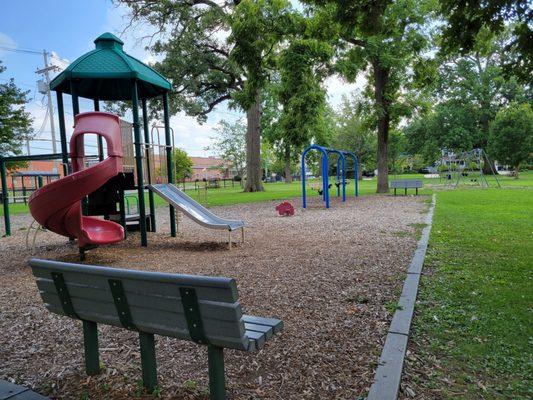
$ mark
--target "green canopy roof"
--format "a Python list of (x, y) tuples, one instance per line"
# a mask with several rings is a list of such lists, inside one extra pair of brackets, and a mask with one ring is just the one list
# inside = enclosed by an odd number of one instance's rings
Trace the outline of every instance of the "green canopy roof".
[(160, 74), (153, 69), (123, 51), (123, 42), (112, 33), (104, 33), (94, 41), (96, 48), (80, 57), (72, 63), (50, 83), (50, 89), (65, 93), (71, 93), (70, 81), (75, 81), (77, 94), (82, 97), (103, 100), (130, 100), (132, 96), (133, 79), (138, 81), (138, 97), (143, 98), (151, 98), (162, 94), (170, 90), (171, 84)]

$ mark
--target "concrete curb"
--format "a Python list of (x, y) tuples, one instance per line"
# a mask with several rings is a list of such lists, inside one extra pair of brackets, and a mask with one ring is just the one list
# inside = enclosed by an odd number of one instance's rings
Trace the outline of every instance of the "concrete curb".
[(407, 276), (404, 282), (403, 289), (398, 304), (398, 308), (395, 313), (388, 331), (385, 342), (374, 377), (374, 380), (366, 400), (396, 400), (400, 386), (403, 364), (407, 347), (409, 332), (413, 315), (420, 277), (428, 244), (436, 200), (435, 194), (433, 194), (431, 206), (425, 220), (426, 226), (423, 230), (414, 255), (407, 271)]

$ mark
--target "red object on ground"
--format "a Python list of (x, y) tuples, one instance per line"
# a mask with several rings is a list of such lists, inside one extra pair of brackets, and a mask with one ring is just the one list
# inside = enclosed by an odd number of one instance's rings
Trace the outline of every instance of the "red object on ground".
[[(81, 199), (93, 192), (103, 185), (110, 179), (123, 171), (122, 162), (122, 141), (120, 128), (119, 117), (110, 113), (98, 112), (79, 113), (75, 118), (75, 128), (70, 143), (73, 174), (52, 182), (34, 192), (29, 200), (29, 208), (32, 215), (37, 222), (48, 230), (64, 236), (77, 238), (79, 246), (108, 244), (118, 242), (124, 239), (124, 231), (122, 226), (114, 222), (82, 215)], [(105, 160), (85, 169), (84, 142), (84, 135), (89, 133), (96, 134), (106, 139), (108, 156)]]
[(277, 205), (275, 209), (278, 211), (279, 215), (284, 216), (292, 216), (296, 213), (295, 212), (293, 205), (289, 202), (285, 201)]

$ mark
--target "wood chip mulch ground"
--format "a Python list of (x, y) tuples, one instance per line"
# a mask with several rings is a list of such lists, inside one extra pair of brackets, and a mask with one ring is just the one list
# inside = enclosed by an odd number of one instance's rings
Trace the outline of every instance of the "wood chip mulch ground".
[[(276, 202), (217, 207), (212, 210), (224, 217), (246, 220), (246, 242), (227, 251), (227, 232), (204, 229), (184, 217), (179, 223), (179, 238), (169, 238), (168, 208), (157, 209), (158, 232), (149, 234), (149, 246), (141, 249), (137, 232), (121, 244), (91, 250), (86, 263), (168, 272), (227, 276), (236, 278), (244, 313), (282, 319), (286, 328), (259, 352), (250, 354), (232, 350), (226, 351), (226, 361), (228, 393), (231, 399), (357, 399), (368, 391), (383, 343), (427, 207), (424, 197), (366, 196), (341, 204), (334, 198), (331, 209), (325, 210), (315, 197), (308, 211), (297, 208), (295, 217), (279, 217), (274, 209)], [(154, 398), (142, 391), (140, 384), (140, 357), (136, 333), (108, 326), (99, 327), (101, 355), (104, 371), (98, 377), (89, 377), (84, 373), (81, 322), (53, 315), (44, 308), (27, 262), (30, 256), (24, 242), (25, 230), (32, 220), (26, 214), (13, 217), (14, 236), (0, 240), (0, 378), (28, 386), (41, 393), (60, 399), (107, 399)], [(167, 399), (208, 399), (207, 350), (192, 343), (157, 336), (158, 373), (161, 397)], [(36, 257), (77, 262), (77, 248), (53, 233), (43, 231), (37, 238)]]

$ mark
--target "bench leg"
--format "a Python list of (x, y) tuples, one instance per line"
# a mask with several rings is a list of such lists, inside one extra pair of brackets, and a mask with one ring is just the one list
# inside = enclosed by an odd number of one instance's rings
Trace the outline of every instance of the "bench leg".
[(154, 335), (149, 333), (139, 332), (139, 336), (141, 356), (142, 373), (143, 385), (150, 394), (157, 388), (157, 370)]
[(99, 356), (98, 339), (97, 325), (95, 322), (83, 320), (84, 350), (86, 371), (87, 375), (95, 375), (99, 374), (100, 370)]
[(403, 189), (405, 190), (404, 194), (407, 195), (407, 188)]
[(223, 348), (211, 345), (208, 345), (208, 354), (209, 376), (210, 400), (226, 400), (225, 380), (224, 359)]
[(232, 239), (231, 230), (228, 230), (228, 249), (231, 250), (232, 248)]
[(417, 197), (418, 195), (418, 188), (415, 188), (416, 192)]
[(394, 195), (395, 197), (397, 193), (397, 189), (395, 188), (394, 188)]

